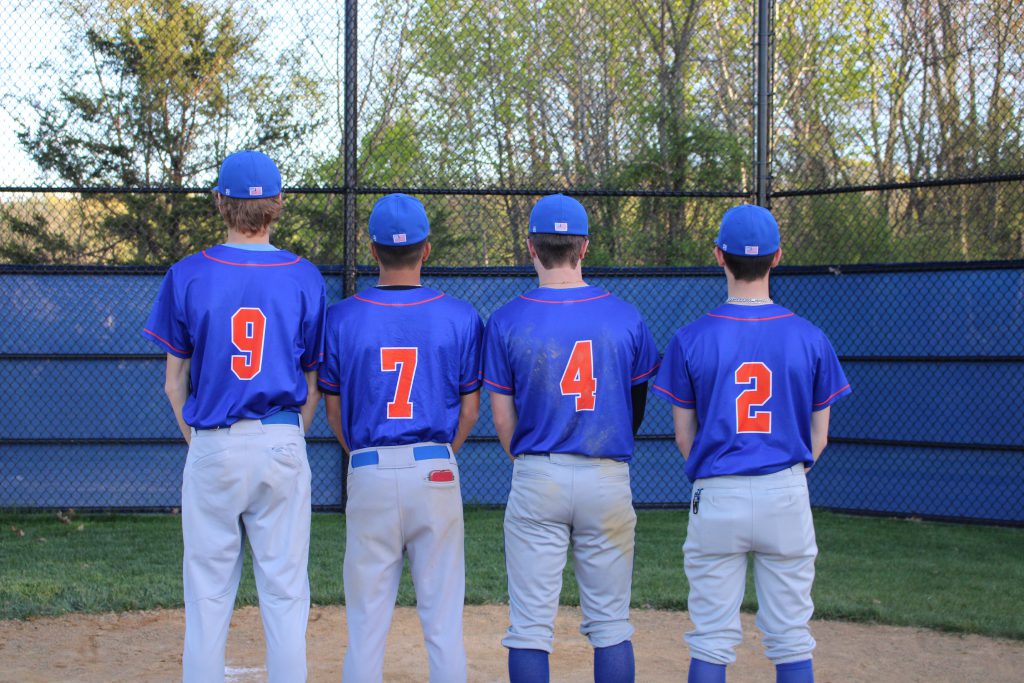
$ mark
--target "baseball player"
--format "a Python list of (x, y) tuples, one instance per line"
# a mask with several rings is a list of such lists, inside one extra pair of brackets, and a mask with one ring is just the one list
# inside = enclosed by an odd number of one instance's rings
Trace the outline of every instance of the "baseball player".
[(510, 682), (548, 682), (553, 630), (567, 550), (572, 544), (583, 618), (580, 630), (594, 647), (594, 674), (596, 683), (634, 681), (635, 672), (629, 611), (636, 517), (632, 505), (629, 472), (635, 433), (644, 415), (647, 382), (658, 368), (658, 354), (647, 326), (633, 306), (582, 280), (581, 263), (589, 246), (587, 213), (577, 200), (558, 194), (539, 199), (531, 213), (527, 245), (541, 285), (497, 310), (488, 321), (484, 347), (484, 381), (489, 391), (495, 426), (502, 446), (514, 461), (512, 484), (505, 515), (504, 531), (510, 605), (510, 625), (502, 643), (507, 648)]
[(167, 352), (165, 389), (185, 440), (189, 443), (182, 484), (183, 572), (185, 605), (184, 682), (223, 682), (226, 639), (243, 561), (243, 536), (249, 539), (266, 639), (266, 664), (271, 683), (306, 680), (305, 636), (309, 606), (308, 561), (310, 518), (310, 473), (302, 430), (312, 419), (319, 397), (314, 378), (322, 353), (326, 305), (325, 285), (319, 271), (309, 262), (270, 245), (270, 230), (282, 210), (281, 177), (273, 161), (261, 152), (242, 151), (225, 158), (214, 190), (217, 206), (228, 227), (227, 242), (188, 257), (169, 268), (142, 334)]
[(693, 486), (688, 530), (684, 546), (685, 570), (690, 585), (689, 612), (695, 628), (685, 635), (691, 652), (689, 683), (718, 683), (726, 681), (726, 666), (735, 660), (734, 647), (741, 642), (740, 607), (744, 592), (748, 552), (752, 553), (758, 602), (757, 626), (763, 631), (766, 654), (776, 665), (777, 683), (812, 683), (813, 677), (811, 654), (816, 644), (807, 625), (813, 611), (811, 592), (817, 551), (805, 474), (826, 446), (830, 405), (852, 392), (832, 347), (821, 330), (769, 299), (769, 270), (781, 261), (779, 229), (773, 215), (764, 208), (745, 204), (728, 210), (723, 216), (715, 248), (716, 261), (725, 269), (729, 294), (725, 304), (679, 330), (670, 343), (654, 385), (656, 394), (672, 403), (676, 442), (686, 461), (685, 471)]
[(465, 586), (463, 516), (459, 470), (454, 456), (476, 422), (479, 410), (481, 318), (470, 304), (419, 284), (421, 267), (430, 254), (429, 223), (422, 204), (410, 195), (390, 194), (376, 202), (369, 219), (371, 252), (381, 268), (378, 284), (328, 308), (325, 361), (320, 369), (319, 385), (326, 395), (327, 418), (339, 442), (350, 452), (347, 489), (344, 577), (348, 638), (343, 675), (345, 683), (376, 683), (382, 680), (384, 649), (402, 572), (403, 554), (407, 554), (429, 658), (430, 682), (457, 683), (467, 679), (462, 619)]

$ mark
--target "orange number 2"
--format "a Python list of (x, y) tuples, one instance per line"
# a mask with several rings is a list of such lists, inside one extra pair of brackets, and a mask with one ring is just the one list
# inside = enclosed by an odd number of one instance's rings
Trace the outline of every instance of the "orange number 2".
[(387, 419), (411, 419), (413, 415), (413, 404), (410, 400), (411, 391), (418, 359), (418, 347), (382, 347), (380, 351), (381, 359), (381, 371), (386, 372), (398, 371), (398, 379), (393, 400), (387, 403)]
[(560, 383), (561, 392), (563, 396), (575, 396), (575, 408), (576, 412), (585, 411), (591, 411), (595, 410), (597, 381), (594, 374), (593, 363), (592, 340), (582, 340), (575, 343), (567, 365), (563, 373)]
[(241, 380), (250, 380), (257, 376), (261, 371), (266, 325), (266, 317), (260, 308), (242, 308), (238, 309), (231, 317), (231, 339), (234, 346), (243, 353), (231, 355), (231, 368), (234, 374)]
[(772, 372), (763, 362), (745, 362), (735, 371), (735, 383), (741, 385), (753, 385), (741, 393), (736, 399), (737, 433), (771, 433), (771, 411), (751, 411), (752, 408), (762, 406), (772, 397)]

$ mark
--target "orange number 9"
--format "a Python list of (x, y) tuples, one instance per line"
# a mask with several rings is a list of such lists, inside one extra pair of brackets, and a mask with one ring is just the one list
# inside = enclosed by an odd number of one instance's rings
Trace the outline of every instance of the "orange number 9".
[(260, 308), (242, 308), (238, 309), (231, 317), (231, 337), (233, 345), (243, 353), (231, 355), (231, 368), (236, 377), (242, 380), (251, 380), (261, 372), (266, 323), (266, 317)]

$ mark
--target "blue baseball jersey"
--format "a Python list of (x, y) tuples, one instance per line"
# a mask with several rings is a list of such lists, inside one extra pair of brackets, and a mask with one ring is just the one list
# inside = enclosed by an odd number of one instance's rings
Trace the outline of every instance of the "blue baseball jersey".
[(511, 443), (511, 454), (538, 453), (565, 453), (630, 461), (633, 451), (631, 386), (651, 380), (658, 366), (659, 356), (650, 331), (635, 307), (594, 286), (566, 289), (538, 288), (519, 297), (496, 311), (488, 321), (484, 347), (484, 382), (489, 391), (513, 396), (518, 419)]
[(799, 463), (812, 464), (810, 425), (812, 412), (822, 410), (852, 391), (832, 346), (822, 331), (806, 320), (779, 305), (745, 306), (726, 304), (678, 330), (667, 349), (652, 390), (659, 396), (678, 407), (696, 410), (699, 428), (685, 468), (688, 479), (733, 475), (762, 475), (776, 472)]
[(297, 411), (306, 401), (308, 389), (304, 373), (315, 370), (322, 358), (327, 296), (322, 276), (313, 264), (285, 250), (257, 251), (220, 244), (186, 258), (171, 267), (164, 278), (142, 335), (172, 355), (191, 359), (191, 388), (182, 412), (186, 423), (199, 430), (228, 426), (241, 419), (260, 419), (284, 410)]
[(328, 307), (325, 357), (318, 376), (320, 389), (340, 396), (342, 432), (350, 450), (379, 446), (405, 445), (422, 442), (450, 443), (457, 433), (461, 396), (480, 388), (480, 349), (484, 326), (473, 305), (430, 288), (392, 289), (373, 287)]

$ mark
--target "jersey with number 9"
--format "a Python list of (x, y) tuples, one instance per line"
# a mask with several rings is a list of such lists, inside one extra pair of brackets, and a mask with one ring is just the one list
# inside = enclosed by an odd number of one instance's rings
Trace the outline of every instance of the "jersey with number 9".
[(653, 388), (654, 393), (678, 407), (696, 410), (700, 428), (685, 467), (689, 480), (718, 476), (771, 474), (801, 462), (812, 465), (810, 427), (811, 412), (824, 409), (852, 391), (826, 334), (809, 322), (779, 305), (747, 306), (723, 305), (679, 330), (669, 344)]
[(566, 289), (538, 288), (513, 300), (494, 313), (488, 322), (484, 347), (484, 380), (490, 392), (513, 395), (518, 419), (511, 443), (511, 453), (566, 453), (630, 461), (633, 451), (631, 386), (650, 380), (660, 361), (651, 333), (635, 307), (597, 287), (586, 287)]
[(313, 264), (285, 250), (255, 251), (221, 244), (179, 261), (166, 273), (142, 335), (174, 356), (191, 359), (191, 390), (182, 412), (185, 422), (199, 430), (227, 426), (241, 419), (258, 419), (286, 409), (296, 411), (305, 403), (308, 391), (304, 373), (316, 369), (322, 357), (327, 295), (322, 276)]

